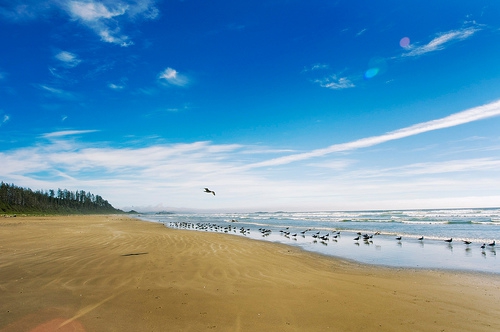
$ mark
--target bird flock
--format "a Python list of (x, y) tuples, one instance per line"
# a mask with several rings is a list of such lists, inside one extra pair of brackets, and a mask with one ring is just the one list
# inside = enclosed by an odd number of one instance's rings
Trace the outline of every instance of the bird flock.
[[(214, 223), (210, 223), (174, 222), (170, 222), (168, 226), (172, 228), (225, 233), (240, 234), (246, 236), (251, 234), (251, 229), (243, 226), (237, 226), (238, 220), (232, 218), (229, 225), (221, 225)], [(274, 229), (279, 235), (288, 239), (297, 240), (297, 238), (311, 238), (313, 243), (321, 243), (325, 245), (332, 242), (337, 242), (341, 237), (341, 231), (337, 230), (327, 231), (320, 231), (309, 228), (301, 231), (291, 230), (289, 226), (278, 231)], [(361, 240), (366, 244), (372, 244), (374, 239), (382, 234), (380, 232), (368, 233), (357, 232), (353, 240), (357, 245)], [(262, 237), (267, 237), (273, 234), (273, 229), (260, 227), (256, 230), (260, 233)], [(497, 243), (493, 241), (488, 244), (484, 243), (479, 247), (484, 250), (486, 247), (495, 248)], [(462, 240), (463, 244), (469, 247), (474, 242), (467, 240)], [(398, 234), (395, 238), (400, 244), (404, 237)], [(453, 238), (443, 240), (450, 245), (453, 241)], [(424, 237), (421, 236), (416, 239), (420, 242), (424, 242)]]
[(225, 226), (218, 225), (214, 223), (202, 223), (180, 222), (170, 222), (168, 227), (172, 228), (192, 230), (206, 231), (213, 232), (234, 233), (238, 233), (245, 235), (250, 234), (250, 229), (242, 227), (236, 227), (231, 225)]
[[(494, 247), (496, 246), (496, 241), (492, 241), (492, 242), (488, 244), (484, 243), (480, 246), (481, 249), (485, 249), (487, 247), (485, 246)], [(467, 240), (462, 240), (463, 243), (468, 246), (472, 244), (474, 242)], [(450, 244), (453, 242), (453, 238), (448, 238), (450, 239), (446, 239), (443, 241)], [(402, 240), (402, 236), (398, 236), (397, 238), (396, 236), (396, 240), (400, 241)], [(419, 241), (423, 241), (424, 239), (424, 237), (422, 236), (418, 238)], [(354, 238), (356, 239), (354, 240), (360, 240), (358, 239)]]
[[(170, 223), (170, 227), (190, 229), (229, 233), (238, 233), (245, 235), (250, 234), (250, 229), (242, 227), (238, 228), (230, 225), (225, 227), (212, 223), (202, 223), (175, 222)], [(315, 232), (311, 235), (315, 243), (319, 240), (324, 244), (330, 241), (338, 242), (337, 240), (340, 236), (340, 231), (334, 230), (336, 231), (328, 232), (325, 234), (321, 234), (321, 231)], [(353, 239), (357, 244), (361, 239), (368, 244), (373, 243), (373, 237), (382, 234), (379, 232), (370, 235), (366, 233), (357, 232), (357, 236)], [(292, 233), (287, 226), (284, 230), (279, 230), (280, 234), (288, 238), (296, 239), (298, 235), (297, 233)], [(267, 228), (259, 228), (258, 231), (263, 235), (261, 236), (266, 237), (272, 234), (272, 230)], [(494, 248), (496, 245), (496, 240), (488, 244), (484, 243), (479, 247), (484, 250), (487, 246)], [(313, 229), (307, 229), (299, 232), (301, 237), (305, 238), (307, 232), (313, 231)], [(215, 195), (215, 191), (208, 189), (210, 188), (205, 187), (203, 192)], [(465, 245), (468, 246), (472, 244), (472, 241), (466, 240), (462, 240)], [(444, 239), (444, 242), (451, 244), (454, 238)], [(400, 244), (403, 237), (399, 235), (395, 238)], [(421, 242), (424, 241), (424, 236), (420, 236), (417, 240)], [(231, 222), (236, 222), (238, 221), (232, 218)]]
[[(310, 234), (313, 239), (313, 242), (317, 242), (318, 240), (324, 244), (325, 244), (329, 241), (334, 241), (335, 243), (340, 236), (340, 231), (335, 230), (330, 232), (326, 232), (325, 234), (322, 234), (321, 231), (317, 231), (317, 232), (312, 229), (308, 229), (298, 232), (300, 233), (291, 232), (287, 226), (285, 229), (279, 231), (282, 236), (289, 238), (295, 239), (299, 236), (305, 238), (308, 232), (314, 231)], [(270, 230), (266, 230), (267, 233)]]

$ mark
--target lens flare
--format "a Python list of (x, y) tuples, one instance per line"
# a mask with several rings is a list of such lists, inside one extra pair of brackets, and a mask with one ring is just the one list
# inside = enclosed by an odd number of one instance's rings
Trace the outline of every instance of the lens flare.
[(410, 39), (407, 37), (403, 37), (400, 41), (399, 43), (402, 48), (408, 48), (410, 44)]
[(380, 69), (378, 68), (371, 68), (367, 70), (364, 75), (365, 79), (370, 79), (377, 75), (379, 73)]
[(380, 75), (384, 74), (387, 69), (387, 62), (384, 58), (380, 57), (374, 57), (372, 58), (371, 58), (368, 64), (367, 69), (364, 74), (364, 78), (368, 80)]

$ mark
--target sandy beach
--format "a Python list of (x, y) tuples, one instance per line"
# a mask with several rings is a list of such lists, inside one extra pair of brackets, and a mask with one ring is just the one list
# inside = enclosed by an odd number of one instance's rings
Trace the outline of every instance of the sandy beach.
[(125, 216), (72, 216), (0, 218), (0, 331), (199, 331), (203, 330), (230, 331), (494, 331), (500, 330), (500, 277), (495, 275), (400, 269), (367, 266), (305, 252), (293, 247), (221, 234), (169, 229), (160, 224), (129, 219)]

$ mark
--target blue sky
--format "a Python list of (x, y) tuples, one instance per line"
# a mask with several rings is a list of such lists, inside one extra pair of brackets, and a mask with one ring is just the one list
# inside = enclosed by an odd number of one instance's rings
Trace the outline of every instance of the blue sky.
[[(2, 1), (0, 12), (0, 180), (33, 189), (53, 189), (86, 190), (102, 196), (117, 208), (145, 210), (196, 209), (214, 211), (291, 211), (487, 207), (500, 206), (500, 3), (496, 1), (379, 1), (373, 2), (280, 0), (260, 2), (217, 1), (91, 0)], [(203, 193), (204, 186), (215, 190), (216, 196)]]

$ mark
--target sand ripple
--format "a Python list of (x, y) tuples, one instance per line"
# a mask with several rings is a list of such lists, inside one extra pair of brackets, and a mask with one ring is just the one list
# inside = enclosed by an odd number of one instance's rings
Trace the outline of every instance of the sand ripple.
[(120, 216), (17, 218), (16, 222), (0, 223), (0, 331), (44, 331), (57, 328), (61, 331), (192, 331), (208, 330), (231, 331), (314, 331), (327, 329), (342, 331), (368, 330), (373, 331), (419, 330), (488, 331), (500, 330), (500, 281), (493, 276), (390, 269), (363, 266), (303, 252), (296, 248), (221, 234), (167, 229), (163, 225), (133, 220)]

